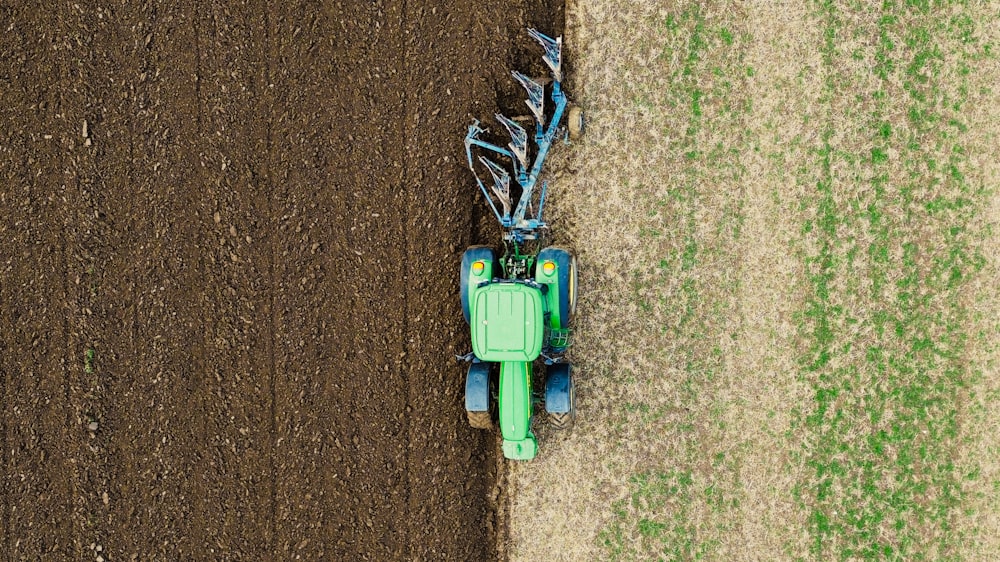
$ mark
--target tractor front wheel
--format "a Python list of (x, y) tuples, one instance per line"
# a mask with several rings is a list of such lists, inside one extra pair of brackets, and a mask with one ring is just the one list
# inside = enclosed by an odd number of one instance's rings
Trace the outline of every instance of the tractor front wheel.
[(568, 329), (575, 314), (577, 301), (577, 262), (575, 256), (567, 249), (552, 246), (544, 249), (538, 255), (538, 263), (543, 265), (545, 261), (554, 262), (557, 268), (558, 276), (558, 307), (559, 329)]
[(478, 261), (495, 262), (495, 256), (494, 251), (488, 246), (472, 246), (465, 251), (462, 258), (460, 278), (460, 292), (464, 318), (467, 324), (470, 322), (471, 315), (469, 299), (469, 273), (473, 263)]

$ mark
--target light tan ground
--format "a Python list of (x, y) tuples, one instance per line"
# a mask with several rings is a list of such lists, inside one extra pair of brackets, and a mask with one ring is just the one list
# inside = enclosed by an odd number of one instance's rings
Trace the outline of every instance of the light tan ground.
[[(581, 297), (572, 357), (577, 369), (578, 424), (565, 436), (539, 427), (541, 454), (534, 462), (510, 465), (510, 558), (515, 561), (637, 559), (783, 560), (810, 556), (809, 500), (795, 500), (796, 488), (813, 486), (806, 462), (818, 437), (795, 426), (796, 408), (812, 408), (814, 390), (798, 364), (808, 345), (795, 321), (811, 290), (803, 257), (818, 253), (814, 238), (802, 236), (803, 225), (814, 211), (824, 124), (834, 124), (830, 146), (847, 151), (866, 151), (871, 135), (864, 112), (881, 111), (897, 126), (906, 128), (903, 99), (877, 105), (870, 96), (882, 86), (855, 52), (871, 59), (877, 15), (853, 12), (852, 4), (836, 2), (841, 25), (855, 32), (838, 35), (839, 55), (823, 61), (825, 19), (815, 3), (765, 2), (734, 8), (725, 3), (590, 0), (568, 3), (565, 44), (576, 71), (568, 91), (587, 108), (586, 140), (554, 155), (550, 215), (557, 238), (575, 248), (581, 263)], [(967, 560), (983, 559), (983, 545), (1000, 538), (1000, 468), (994, 460), (1000, 452), (1000, 381), (997, 372), (1000, 203), (995, 190), (974, 229), (981, 232), (990, 224), (997, 235), (983, 238), (981, 251), (989, 264), (965, 291), (983, 337), (969, 340), (969, 361), (984, 371), (961, 426), (960, 463), (980, 466), (981, 477), (966, 483), (969, 515), (954, 517)], [(963, 138), (984, 185), (998, 186), (998, 168), (989, 158), (1000, 145), (996, 94), (970, 95), (969, 132)], [(842, 158), (830, 169), (841, 209), (869, 196), (871, 168)], [(849, 277), (835, 282), (832, 297), (848, 308), (864, 311), (869, 305)], [(831, 77), (851, 83), (863, 100), (844, 93), (824, 98)], [(993, 67), (977, 75), (975, 87), (1000, 82), (1000, 69)], [(867, 228), (848, 221), (846, 228), (866, 245)], [(836, 359), (848, 363), (864, 360), (859, 347)], [(857, 261), (856, 278), (865, 281), (870, 264), (863, 258)], [(904, 165), (890, 152), (891, 174), (904, 174)], [(998, 13), (995, 2), (977, 11), (979, 18)], [(700, 33), (703, 46), (691, 58), (692, 36)], [(693, 108), (691, 91), (700, 91), (698, 116)]]
[[(963, 538), (960, 554), (965, 560), (986, 560), (997, 557), (1000, 552), (1000, 156), (1000, 90), (997, 80), (1000, 70), (994, 60), (993, 66), (974, 83), (969, 104), (969, 121), (974, 124), (974, 134), (969, 136), (972, 174), (970, 181), (988, 188), (989, 196), (982, 204), (983, 210), (974, 230), (983, 233), (980, 250), (986, 261), (983, 273), (972, 282), (967, 302), (971, 312), (972, 321), (968, 359), (970, 365), (981, 372), (982, 378), (967, 394), (966, 414), (960, 421), (960, 434), (963, 445), (956, 460), (959, 465), (979, 467), (979, 478), (966, 481), (963, 487), (968, 515), (957, 519), (957, 531)], [(995, 3), (981, 11), (983, 19), (994, 21), (994, 25), (982, 27), (983, 41), (1000, 46), (1000, 27), (995, 24), (1000, 16), (1000, 10)]]
[[(582, 259), (581, 308), (573, 358), (579, 369), (581, 416), (573, 435), (546, 438), (542, 456), (530, 465), (513, 466), (512, 558), (516, 560), (592, 560), (608, 556), (598, 536), (613, 523), (612, 504), (630, 495), (629, 477), (649, 470), (689, 472), (696, 499), (681, 507), (688, 522), (680, 532), (709, 547), (706, 553), (733, 560), (781, 556), (789, 546), (788, 516), (801, 518), (789, 496), (797, 475), (773, 454), (783, 440), (790, 405), (808, 399), (809, 390), (795, 381), (794, 329), (789, 316), (800, 300), (799, 266), (788, 250), (797, 229), (794, 179), (782, 163), (766, 156), (804, 132), (800, 124), (764, 123), (739, 112), (739, 104), (753, 99), (755, 113), (779, 114), (790, 106), (806, 113), (818, 94), (818, 75), (799, 81), (802, 71), (819, 66), (818, 54), (808, 50), (820, 31), (805, 10), (771, 6), (745, 14), (720, 6), (703, 8), (699, 15), (715, 29), (724, 24), (734, 37), (730, 47), (713, 35), (687, 79), (706, 94), (700, 128), (689, 144), (707, 152), (721, 143), (731, 152), (693, 163), (682, 155), (692, 114), (683, 97), (656, 100), (656, 94), (671, 89), (670, 77), (684, 66), (688, 44), (683, 34), (668, 34), (657, 28), (668, 15), (694, 9), (695, 3), (660, 10), (655, 3), (634, 3), (627, 9), (587, 4), (570, 11), (570, 41), (585, 50), (570, 54), (578, 63), (576, 91), (589, 112), (587, 138), (571, 155), (576, 172), (553, 186), (554, 222), (563, 214), (573, 217), (572, 241)], [(623, 528), (626, 557), (657, 549), (654, 541)], [(727, 502), (737, 500), (739, 508), (714, 506), (699, 496), (710, 487)], [(693, 265), (679, 264), (689, 241), (698, 242)], [(711, 72), (721, 64), (731, 73), (721, 79)], [(620, 43), (623, 35), (635, 38), (634, 51)], [(657, 102), (679, 104), (677, 112), (657, 106)], [(727, 91), (718, 84), (727, 80), (734, 84)], [(685, 294), (684, 282), (697, 289)], [(747, 80), (746, 66), (757, 72)], [(636, 301), (651, 300), (647, 309)]]
[[(731, 514), (742, 522), (737, 532), (722, 538), (731, 545), (731, 560), (778, 560), (791, 554), (805, 554), (808, 534), (801, 524), (807, 516), (793, 500), (793, 488), (804, 476), (806, 467), (787, 456), (787, 437), (792, 409), (811, 400), (811, 390), (795, 377), (797, 348), (793, 314), (801, 308), (805, 293), (802, 265), (793, 251), (802, 220), (797, 206), (807, 188), (797, 181), (794, 166), (809, 166), (809, 173), (815, 173), (815, 165), (807, 150), (817, 142), (814, 131), (804, 121), (821, 119), (819, 100), (822, 94), (821, 55), (813, 47), (821, 41), (820, 21), (800, 2), (764, 3), (747, 11), (747, 25), (754, 37), (748, 42), (745, 63), (756, 71), (746, 84), (746, 97), (753, 101), (753, 112), (744, 121), (755, 148), (740, 155), (746, 169), (741, 184), (746, 193), (744, 237), (741, 246), (741, 290), (739, 296), (742, 321), (736, 345), (726, 351), (730, 383), (723, 391), (745, 399), (731, 408), (727, 415), (738, 419), (724, 438), (744, 444), (745, 455), (737, 475), (745, 501)], [(798, 120), (786, 118), (790, 115), (801, 116)]]

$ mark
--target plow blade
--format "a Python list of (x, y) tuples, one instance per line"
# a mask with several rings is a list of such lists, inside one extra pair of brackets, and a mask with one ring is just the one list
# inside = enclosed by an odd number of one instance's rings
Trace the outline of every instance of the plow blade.
[(543, 59), (553, 73), (554, 79), (558, 82), (562, 82), (561, 67), (561, 54), (562, 38), (553, 39), (534, 29), (528, 29), (529, 35), (541, 44), (545, 52)]
[(517, 157), (522, 169), (527, 169), (527, 136), (526, 132), (519, 124), (499, 113), (494, 116), (507, 130), (512, 139), (510, 144), (508, 145), (512, 153)]
[(509, 185), (510, 183), (510, 176), (504, 168), (484, 156), (480, 156), (478, 160), (486, 166), (494, 180), (494, 185), (492, 190), (500, 201), (504, 210), (504, 216), (509, 215), (511, 208), (511, 202)]
[(528, 99), (524, 101), (534, 116), (538, 124), (544, 125), (544, 89), (542, 85), (536, 82), (527, 76), (517, 71), (512, 71), (512, 76), (523, 86), (527, 93)]

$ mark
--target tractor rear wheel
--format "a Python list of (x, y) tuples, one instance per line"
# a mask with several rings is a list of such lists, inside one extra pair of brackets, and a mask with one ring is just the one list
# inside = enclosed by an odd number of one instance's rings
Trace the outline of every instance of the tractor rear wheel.
[(567, 125), (569, 136), (571, 140), (579, 140), (583, 135), (585, 127), (583, 108), (575, 105), (570, 105), (567, 115)]
[(477, 429), (492, 429), (494, 402), (491, 398), (493, 386), (490, 363), (478, 362), (470, 365), (467, 373), (465, 395), (465, 405), (470, 426)]
[(490, 412), (476, 411), (477, 412), (467, 411), (468, 420), (471, 428), (488, 430), (492, 428), (492, 421)]
[(572, 366), (568, 363), (559, 363), (549, 367), (546, 382), (546, 408), (548, 415), (548, 422), (554, 429), (561, 430), (571, 429), (575, 420), (575, 390), (572, 375)]
[(572, 428), (574, 419), (571, 413), (561, 413), (559, 414), (549, 414), (549, 423), (554, 429), (561, 430), (567, 430)]

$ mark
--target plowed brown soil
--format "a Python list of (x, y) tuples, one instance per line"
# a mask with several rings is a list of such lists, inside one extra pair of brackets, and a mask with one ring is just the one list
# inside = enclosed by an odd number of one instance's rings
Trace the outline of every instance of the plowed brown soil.
[(462, 163), (461, 140), (472, 117), (487, 118), (514, 92), (508, 72), (527, 52), (526, 25), (559, 35), (563, 8), (532, 0), (438, 3), (425, 0), (389, 0), (382, 2), (116, 2), (110, 8), (71, 2), (17, 2), (0, 7), (0, 359), (3, 422), (0, 551), (4, 559), (211, 560), (484, 560), (499, 557), (495, 437), (468, 428), (462, 409), (463, 368), (452, 357), (469, 349), (456, 294), (460, 251), (477, 239), (480, 200)]

